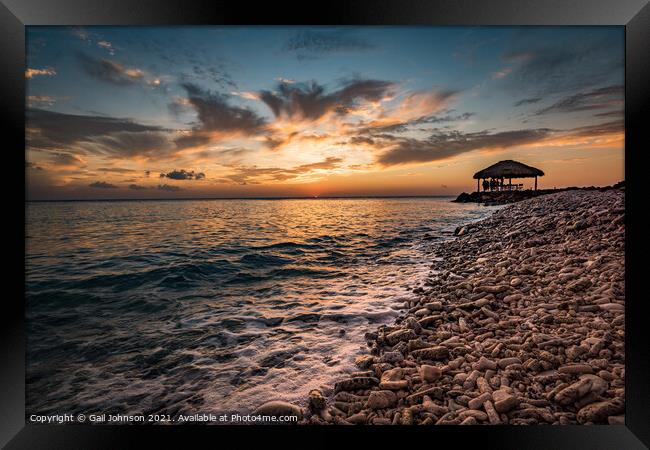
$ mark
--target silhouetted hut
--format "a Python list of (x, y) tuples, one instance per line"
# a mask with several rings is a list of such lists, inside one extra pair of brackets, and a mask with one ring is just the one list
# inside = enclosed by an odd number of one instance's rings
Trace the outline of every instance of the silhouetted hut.
[[(523, 188), (523, 184), (512, 184), (512, 179), (527, 178), (535, 178), (535, 191), (537, 188), (537, 176), (544, 176), (544, 171), (513, 160), (505, 160), (494, 164), (474, 174), (473, 178), (477, 180), (477, 191), (480, 192), (481, 180), (483, 180), (483, 190), (518, 190)], [(505, 184), (505, 179), (508, 179), (508, 184)]]

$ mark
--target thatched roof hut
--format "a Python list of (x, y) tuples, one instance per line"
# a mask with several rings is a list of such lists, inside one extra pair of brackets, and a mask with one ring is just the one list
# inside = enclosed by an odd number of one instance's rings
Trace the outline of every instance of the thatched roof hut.
[[(511, 179), (522, 178), (535, 178), (535, 189), (537, 189), (537, 176), (544, 176), (544, 172), (541, 170), (513, 160), (505, 160), (494, 164), (474, 174), (473, 178), (479, 180), (483, 179), (485, 180), (489, 179), (500, 180), (508, 179), (510, 182), (509, 186), (512, 186)], [(480, 186), (477, 181), (478, 190), (480, 191)]]

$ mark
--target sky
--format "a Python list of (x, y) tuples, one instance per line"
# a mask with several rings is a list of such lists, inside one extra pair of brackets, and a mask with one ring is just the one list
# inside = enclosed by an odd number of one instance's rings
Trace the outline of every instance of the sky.
[[(28, 199), (61, 199), (428, 195), (452, 195), (477, 189), (473, 174), (499, 160), (513, 159), (543, 170), (546, 175), (537, 181), (540, 188), (613, 184), (624, 179), (624, 34), (623, 27), (52, 27), (31, 26), (27, 27), (26, 170)], [(533, 180), (520, 180), (529, 188)]]

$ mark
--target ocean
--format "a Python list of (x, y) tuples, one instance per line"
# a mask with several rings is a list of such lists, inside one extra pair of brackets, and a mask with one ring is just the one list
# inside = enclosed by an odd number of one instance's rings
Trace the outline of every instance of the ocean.
[(417, 287), (423, 283), (430, 267), (429, 249), (438, 242), (452, 238), (455, 226), (486, 217), (497, 207), (450, 203), (451, 198), (369, 198), (359, 199), (203, 200), (42, 202), (27, 202), (26, 277), (27, 366), (26, 371), (26, 414), (145, 414), (248, 413), (267, 400), (279, 399), (302, 404), (309, 390), (329, 384), (355, 369), (353, 362), (365, 345), (364, 334), (383, 323), (391, 323)]

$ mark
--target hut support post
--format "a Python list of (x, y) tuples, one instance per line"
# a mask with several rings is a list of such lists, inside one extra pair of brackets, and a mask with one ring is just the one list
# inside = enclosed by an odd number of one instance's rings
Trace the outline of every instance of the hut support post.
[(535, 176), (535, 188), (534, 188), (536, 192), (537, 188), (537, 176)]
[(477, 192), (480, 192), (480, 179), (477, 179)]

